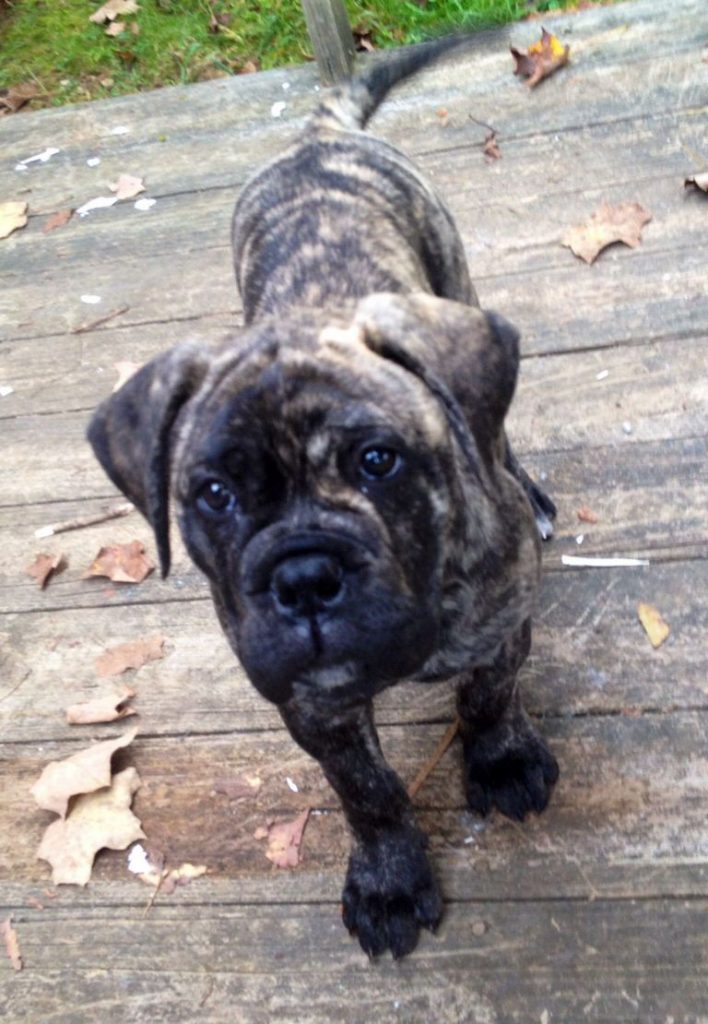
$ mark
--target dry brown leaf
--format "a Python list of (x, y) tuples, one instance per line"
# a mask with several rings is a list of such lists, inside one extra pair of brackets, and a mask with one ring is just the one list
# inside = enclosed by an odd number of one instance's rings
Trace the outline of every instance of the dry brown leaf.
[(138, 839), (145, 838), (140, 822), (130, 809), (134, 794), (140, 786), (140, 779), (135, 767), (129, 767), (109, 778), (109, 785), (95, 792), (89, 792), (77, 797), (68, 816), (55, 821), (46, 829), (37, 854), (38, 858), (48, 861), (52, 867), (52, 880), (54, 884), (69, 884), (86, 885), (89, 880), (95, 855), (103, 848), (122, 850)]
[(6, 238), (13, 232), (23, 227), (27, 224), (28, 216), (27, 218), (28, 203), (23, 201), (8, 201), (6, 202), (0, 202), (0, 239)]
[(212, 788), (215, 793), (224, 795), (231, 799), (240, 799), (253, 796), (259, 791), (262, 786), (262, 781), (257, 775), (247, 774), (243, 774), (232, 778), (223, 778), (215, 780)]
[(584, 224), (573, 227), (562, 239), (562, 244), (570, 248), (576, 256), (591, 264), (603, 249), (616, 242), (621, 242), (633, 248), (640, 244), (642, 227), (652, 219), (652, 214), (638, 203), (625, 203), (614, 205), (604, 203)]
[(137, 692), (131, 688), (124, 686), (121, 694), (111, 694), (67, 707), (66, 716), (68, 724), (85, 724), (106, 723), (137, 714), (137, 710), (130, 706), (130, 702)]
[(576, 510), (576, 514), (579, 521), (591, 524), (596, 524), (599, 522), (599, 518), (591, 509), (586, 506), (584, 506)]
[(96, 659), (96, 668), (99, 676), (104, 677), (119, 675), (130, 669), (138, 669), (148, 662), (163, 659), (164, 653), (165, 636), (156, 635), (151, 637), (143, 638), (107, 649), (103, 654)]
[(116, 21), (111, 22), (105, 30), (105, 34), (112, 37), (115, 37), (121, 34), (127, 28), (127, 23)]
[(523, 53), (512, 47), (510, 49), (516, 63), (514, 74), (524, 77), (529, 88), (533, 88), (541, 81), (569, 62), (570, 47), (561, 43), (556, 36), (548, 32), (543, 27), (541, 39), (528, 48), (527, 52)]
[(268, 847), (266, 851), (266, 857), (279, 868), (296, 868), (300, 861), (300, 849), (304, 830), (308, 820), (310, 808), (306, 808), (301, 814), (291, 821), (270, 824), (267, 831)]
[(704, 172), (698, 174), (692, 175), (686, 178), (684, 182), (684, 187), (693, 187), (705, 193), (708, 193), (708, 172)]
[(50, 215), (47, 219), (43, 227), (43, 233), (47, 233), (65, 225), (71, 218), (73, 211), (71, 208), (63, 208)]
[(25, 82), (9, 88), (0, 95), (0, 108), (5, 108), (0, 113), (7, 111), (11, 113), (17, 112), (23, 106), (32, 99), (37, 97), (40, 93), (39, 87), (33, 82)]
[(138, 583), (143, 581), (155, 568), (155, 564), (146, 554), (144, 545), (138, 539), (126, 544), (104, 546), (99, 551), (90, 568), (84, 574), (83, 579), (95, 576), (106, 577), (115, 582)]
[(30, 790), (39, 808), (55, 812), (63, 818), (66, 814), (70, 799), (79, 794), (86, 794), (111, 784), (111, 760), (114, 752), (131, 744), (139, 729), (134, 728), (118, 737), (97, 743), (88, 748), (60, 761), (53, 761), (46, 765), (39, 779)]
[(112, 389), (114, 393), (120, 389), (143, 365), (129, 361), (120, 361), (113, 364), (118, 374), (118, 378)]
[(495, 133), (493, 131), (486, 136), (483, 148), (483, 152), (486, 158), (490, 162), (501, 158), (501, 153)]
[(119, 16), (135, 13), (139, 10), (139, 6), (136, 0), (108, 0), (89, 17), (89, 21), (98, 24), (102, 24), (107, 21), (113, 21)]
[(639, 619), (653, 647), (658, 648), (666, 640), (670, 633), (670, 628), (663, 618), (658, 610), (654, 606), (640, 602), (637, 609)]
[(8, 957), (15, 971), (21, 971), (23, 967), (23, 963), (16, 932), (12, 924), (12, 915), (11, 915), (0, 924), (0, 928), (5, 944)]
[(46, 553), (41, 553), (36, 556), (34, 561), (26, 569), (26, 573), (37, 581), (40, 588), (44, 589), (47, 585), (52, 575), (61, 572), (66, 566), (66, 561), (62, 552), (54, 555)]
[(112, 183), (109, 187), (116, 195), (119, 201), (132, 198), (145, 191), (143, 179), (127, 174), (120, 174), (116, 182)]
[(374, 52), (376, 48), (373, 42), (371, 30), (361, 26), (357, 26), (352, 29), (352, 35), (356, 52)]

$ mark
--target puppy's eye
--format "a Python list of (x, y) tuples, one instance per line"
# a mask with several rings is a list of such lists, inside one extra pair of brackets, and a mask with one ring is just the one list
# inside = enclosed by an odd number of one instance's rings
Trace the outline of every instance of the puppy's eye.
[(389, 478), (397, 473), (402, 463), (400, 455), (393, 449), (380, 446), (371, 446), (362, 450), (359, 456), (359, 470), (367, 479), (378, 480)]
[(199, 510), (208, 514), (224, 515), (232, 512), (236, 504), (236, 497), (220, 480), (214, 479), (203, 484), (197, 493), (196, 500)]

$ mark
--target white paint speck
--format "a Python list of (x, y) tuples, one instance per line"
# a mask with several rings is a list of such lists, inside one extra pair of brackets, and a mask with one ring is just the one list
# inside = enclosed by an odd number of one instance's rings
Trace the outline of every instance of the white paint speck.
[(282, 88), (285, 92), (289, 90), (291, 86), (289, 82), (286, 82), (282, 83)]
[(622, 424), (622, 429), (625, 434), (628, 435), (632, 434), (633, 430), (632, 424), (628, 421), (624, 421)]
[(300, 791), (298, 787), (291, 777), (286, 777), (286, 783), (290, 790), (296, 793)]
[(116, 136), (124, 135), (130, 132), (130, 128), (124, 125), (119, 125), (110, 130), (109, 134)]
[(609, 375), (609, 371), (605, 369), (605, 370), (600, 371), (596, 374), (595, 379), (599, 381), (606, 379)]
[(59, 148), (49, 147), (40, 153), (27, 158), (21, 161), (15, 166), (15, 170), (20, 171), (26, 170), (28, 165), (36, 162), (41, 163), (45, 163), (53, 156), (60, 152)]
[(138, 199), (134, 204), (134, 208), (141, 211), (145, 211), (149, 209), (156, 204), (156, 199), (144, 197), (145, 198)]
[(91, 294), (82, 294), (80, 297), (80, 301), (87, 304), (96, 304), (101, 302), (101, 297), (97, 295)]
[(143, 874), (151, 872), (154, 869), (149, 860), (146, 852), (143, 846), (138, 843), (129, 850), (128, 857), (128, 870), (133, 873), (138, 874)]
[(577, 545), (582, 545), (583, 541), (584, 543), (585, 536), (584, 534), (580, 534), (575, 537), (575, 541)]
[(13, 393), (14, 393), (14, 387), (7, 385), (0, 385), (0, 397), (6, 397)]
[(285, 109), (287, 104), (283, 101), (278, 101), (273, 103), (271, 109), (271, 116), (275, 118), (279, 118)]
[(650, 564), (649, 560), (644, 559), (620, 557), (580, 557), (576, 556), (562, 555), (561, 560), (563, 565), (574, 567), (614, 568), (619, 567), (630, 567), (647, 566)]
[(101, 164), (101, 158), (97, 156), (87, 158), (86, 163), (88, 167), (95, 167)]
[(474, 843), (476, 841), (476, 837), (471, 835), (471, 836), (466, 837), (464, 840), (464, 844), (467, 845)]
[(80, 217), (84, 217), (92, 211), (98, 209), (107, 208), (112, 206), (118, 201), (116, 196), (100, 196), (88, 201), (78, 208), (76, 212)]

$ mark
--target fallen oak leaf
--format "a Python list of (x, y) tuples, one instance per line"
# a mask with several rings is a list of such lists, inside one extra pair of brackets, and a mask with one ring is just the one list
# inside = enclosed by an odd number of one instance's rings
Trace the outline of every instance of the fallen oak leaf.
[(0, 202), (0, 239), (6, 238), (13, 232), (22, 228), (27, 224), (28, 216), (27, 218), (28, 203), (23, 201), (8, 201), (6, 202)]
[(39, 808), (52, 811), (62, 817), (66, 816), (69, 803), (72, 797), (106, 787), (111, 784), (111, 760), (115, 752), (131, 744), (138, 732), (136, 727), (118, 737), (97, 743), (63, 760), (53, 761), (46, 765), (39, 779), (30, 790)]
[(640, 621), (652, 645), (656, 649), (666, 640), (670, 633), (670, 628), (663, 618), (658, 610), (654, 606), (640, 602), (637, 609), (637, 613)]
[(486, 159), (490, 162), (501, 159), (501, 153), (496, 136), (496, 134), (493, 130), (485, 139), (483, 146), (483, 152)]
[(296, 868), (300, 861), (300, 851), (304, 830), (310, 814), (309, 806), (293, 820), (269, 824), (267, 832), (268, 846), (265, 855), (277, 868)]
[(692, 175), (685, 178), (683, 187), (688, 188), (692, 187), (705, 193), (708, 193), (708, 171), (701, 173)]
[(46, 553), (41, 553), (36, 556), (34, 561), (26, 568), (26, 573), (37, 581), (40, 589), (45, 589), (52, 575), (61, 572), (67, 565), (66, 560), (62, 552), (55, 555)]
[(513, 47), (509, 47), (516, 63), (514, 74), (524, 77), (529, 88), (533, 88), (541, 81), (569, 62), (570, 47), (561, 43), (557, 37), (543, 28), (541, 39), (528, 48), (527, 52), (523, 53)]
[(576, 515), (579, 521), (591, 524), (596, 524), (599, 522), (599, 518), (591, 509), (586, 506), (583, 506), (576, 510)]
[(161, 886), (161, 891), (165, 894), (171, 894), (179, 885), (184, 885), (195, 879), (204, 875), (209, 871), (206, 865), (194, 865), (190, 863), (184, 863), (177, 868), (164, 870)]
[(139, 6), (136, 0), (108, 0), (89, 17), (89, 21), (98, 24), (102, 24), (106, 21), (113, 21), (119, 16), (135, 13), (139, 10)]
[(589, 264), (593, 263), (601, 251), (613, 243), (621, 242), (635, 249), (640, 244), (642, 228), (652, 219), (652, 214), (638, 203), (625, 203), (614, 205), (603, 203), (584, 224), (574, 226), (561, 240), (561, 244), (571, 249), (574, 254)]
[(52, 865), (52, 880), (55, 885), (62, 884), (86, 885), (90, 878), (94, 859), (99, 850), (105, 848), (121, 850), (145, 836), (139, 820), (130, 809), (134, 795), (141, 783), (136, 768), (129, 767), (114, 775), (108, 785), (94, 792), (85, 793), (77, 797), (68, 816), (57, 820), (47, 827), (36, 856)]
[(17, 934), (12, 924), (12, 915), (11, 915), (0, 924), (0, 931), (4, 940), (8, 957), (15, 971), (21, 971), (23, 967), (22, 956), (20, 952)]
[(63, 208), (50, 215), (45, 222), (42, 230), (45, 234), (63, 226), (70, 220), (73, 212), (72, 208)]
[(142, 638), (136, 641), (128, 642), (108, 649), (96, 659), (96, 669), (100, 677), (119, 675), (130, 669), (138, 669), (150, 661), (159, 660), (164, 657), (164, 651), (165, 637), (157, 635), (149, 638)]
[[(4, 107), (7, 112), (14, 113), (21, 109), (26, 103), (35, 98), (40, 94), (40, 88), (33, 82), (24, 82), (15, 86), (11, 86), (0, 95), (0, 107)], [(1, 114), (6, 111), (0, 111)]]
[(125, 544), (102, 546), (89, 569), (84, 573), (83, 579), (95, 576), (106, 577), (115, 582), (138, 583), (143, 581), (155, 568), (155, 563), (147, 556), (144, 545), (138, 539)]
[(136, 695), (136, 691), (130, 687), (124, 686), (121, 694), (112, 694), (75, 704), (68, 707), (66, 713), (67, 724), (73, 725), (80, 724), (86, 724), (107, 723), (137, 714), (137, 710), (130, 706), (130, 702)]
[(130, 199), (145, 191), (143, 179), (127, 174), (120, 174), (116, 182), (109, 185), (110, 190), (115, 193), (118, 200)]
[(121, 34), (127, 27), (127, 23), (115, 20), (111, 22), (105, 30), (105, 34), (112, 37), (115, 37)]

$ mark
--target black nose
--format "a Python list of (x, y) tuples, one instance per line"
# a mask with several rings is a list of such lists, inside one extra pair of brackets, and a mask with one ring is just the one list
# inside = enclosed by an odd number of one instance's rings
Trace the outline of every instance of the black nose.
[(341, 595), (344, 585), (342, 566), (338, 559), (326, 553), (308, 553), (289, 557), (279, 563), (272, 574), (271, 583), (271, 592), (278, 610), (285, 614), (306, 617), (326, 609), (334, 604)]

